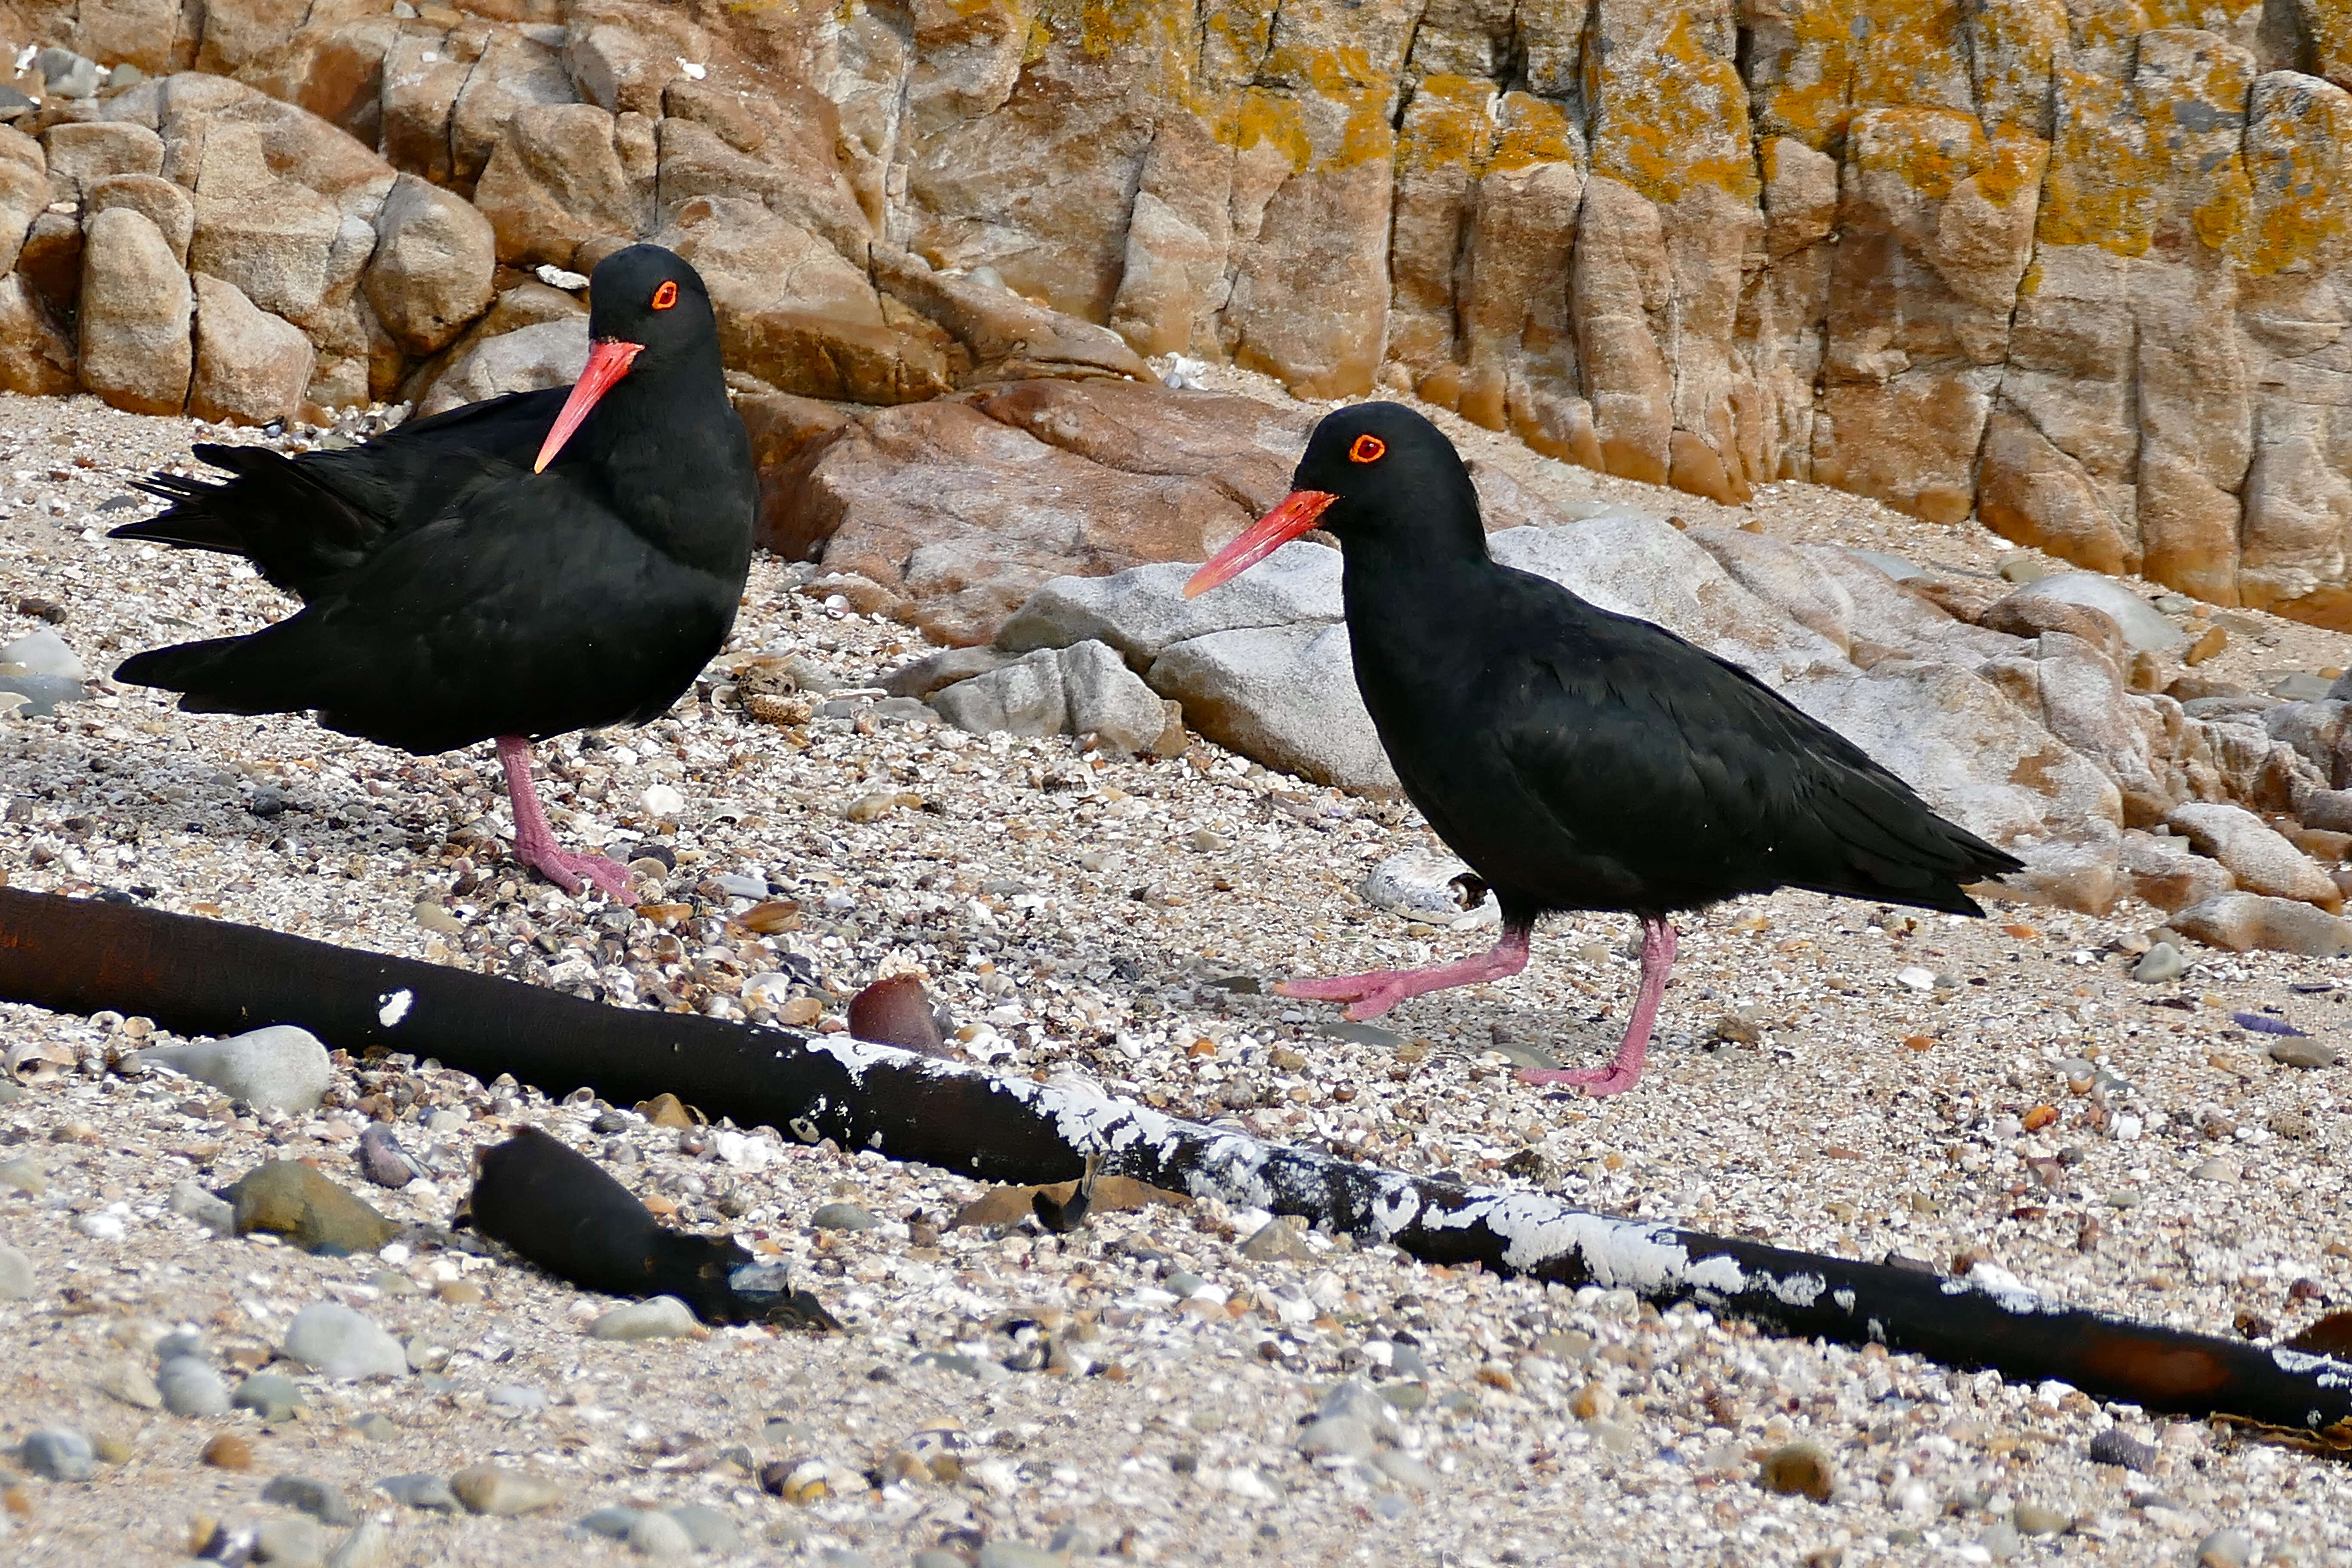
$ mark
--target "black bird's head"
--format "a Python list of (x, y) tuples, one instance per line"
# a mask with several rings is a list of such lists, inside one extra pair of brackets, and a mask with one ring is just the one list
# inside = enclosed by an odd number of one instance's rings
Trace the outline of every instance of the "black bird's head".
[(716, 367), (719, 352), (714, 311), (705, 284), (691, 264), (659, 245), (641, 244), (614, 252), (597, 266), (591, 279), (590, 352), (588, 362), (535, 459), (535, 471), (543, 471), (600, 400), (625, 376), (705, 356)]
[(1407, 550), (1434, 545), (1484, 550), (1475, 489), (1449, 438), (1425, 417), (1401, 405), (1382, 402), (1339, 408), (1319, 421), (1294, 473), (1292, 491), (1282, 502), (1218, 553), (1188, 582), (1184, 594), (1190, 598), (1236, 576), (1287, 542), (1318, 527), (1329, 531), (1345, 547)]

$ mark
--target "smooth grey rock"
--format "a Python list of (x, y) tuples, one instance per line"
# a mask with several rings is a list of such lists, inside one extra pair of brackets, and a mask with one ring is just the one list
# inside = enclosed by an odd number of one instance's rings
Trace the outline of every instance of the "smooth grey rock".
[(1360, 1462), (1370, 1460), (1378, 1447), (1370, 1427), (1353, 1415), (1325, 1415), (1309, 1424), (1297, 1443), (1300, 1452), (1313, 1458), (1340, 1458)]
[(1315, 1256), (1304, 1240), (1304, 1230), (1293, 1218), (1277, 1215), (1239, 1245), (1241, 1255), (1256, 1262), (1284, 1260), (1297, 1262), (1310, 1261)]
[(614, 1541), (626, 1541), (632, 1527), (639, 1517), (642, 1510), (616, 1505), (601, 1508), (582, 1518), (574, 1528), (590, 1535)]
[(165, 1408), (183, 1417), (208, 1417), (225, 1415), (231, 1407), (229, 1390), (219, 1373), (199, 1356), (181, 1354), (164, 1362), (155, 1379)]
[(2341, 1054), (2336, 1047), (2311, 1038), (2284, 1039), (2269, 1047), (2267, 1054), (2272, 1060), (2284, 1066), (2304, 1068), (2318, 1068), (2335, 1066)]
[(275, 1519), (264, 1522), (259, 1529), (255, 1561), (284, 1568), (320, 1568), (326, 1542), (319, 1521), (299, 1515)]
[(0, 700), (0, 717), (12, 712), (18, 718), (41, 718), (53, 716), (59, 703), (81, 700), (89, 695), (84, 683), (54, 676), (10, 673), (0, 668), (0, 699), (12, 695), (25, 700), (21, 702)]
[(2161, 984), (2179, 978), (2186, 970), (2186, 963), (2181, 953), (2168, 942), (2158, 942), (2134, 965), (2130, 974), (2134, 980), (2146, 984)]
[(836, 1201), (823, 1205), (811, 1215), (809, 1224), (815, 1229), (853, 1232), (874, 1229), (880, 1223), (872, 1214), (854, 1203)]
[(46, 1479), (62, 1481), (83, 1481), (94, 1477), (98, 1466), (91, 1445), (84, 1435), (71, 1427), (45, 1427), (31, 1433), (18, 1447), (19, 1458), (25, 1468)]
[(625, 1540), (635, 1554), (656, 1562), (677, 1562), (691, 1556), (696, 1549), (696, 1542), (682, 1524), (667, 1513), (649, 1510), (640, 1513), (631, 1523)]
[(449, 1479), (449, 1489), (467, 1510), (479, 1515), (509, 1517), (539, 1511), (558, 1503), (566, 1494), (566, 1486), (554, 1479), (490, 1464), (480, 1464), (464, 1468)]
[(593, 1321), (586, 1331), (591, 1338), (611, 1341), (635, 1341), (691, 1336), (698, 1329), (698, 1321), (686, 1303), (675, 1296), (662, 1295), (607, 1311)]
[(1181, 563), (1157, 563), (1101, 577), (1059, 577), (1044, 584), (999, 629), (994, 647), (1009, 653), (1063, 647), (1092, 638), (1139, 661), (1149, 661), (1177, 643), (1218, 632), (1338, 621), (1342, 617), (1340, 552), (1327, 545), (1292, 541), (1242, 575), (1191, 601), (1181, 592), (1196, 566)]
[(235, 1209), (232, 1204), (203, 1187), (192, 1179), (184, 1179), (174, 1184), (170, 1194), (169, 1206), (173, 1212), (206, 1226), (217, 1236), (227, 1237), (235, 1234)]
[(289, 1326), (283, 1349), (286, 1356), (331, 1378), (349, 1380), (404, 1375), (409, 1370), (406, 1354), (398, 1340), (362, 1314), (332, 1302), (314, 1302), (301, 1309)]
[(683, 1527), (698, 1549), (719, 1556), (732, 1555), (743, 1550), (742, 1534), (730, 1518), (719, 1510), (706, 1504), (688, 1503), (670, 1508), (667, 1514)]
[(325, 1568), (389, 1568), (392, 1559), (391, 1531), (379, 1521), (366, 1518), (328, 1556)]
[(1023, 736), (1048, 736), (1068, 731), (1068, 704), (1057, 650), (1041, 649), (993, 671), (950, 685), (934, 695), (930, 705), (944, 721), (973, 733), (1004, 732)]
[(1978, 1543), (1994, 1563), (2010, 1561), (2023, 1548), (2023, 1542), (2019, 1531), (2010, 1523), (2003, 1521), (1990, 1525), (1979, 1537)]
[(976, 1568), (1067, 1568), (1068, 1560), (1066, 1554), (1022, 1542), (994, 1540), (983, 1545), (977, 1560)]
[(2249, 1568), (2254, 1558), (2255, 1543), (2247, 1531), (2232, 1527), (2213, 1531), (2198, 1542), (2194, 1562), (2198, 1568)]
[(2167, 816), (2166, 824), (2230, 871), (2240, 889), (2251, 893), (2315, 902), (2336, 902), (2342, 895), (2326, 871), (2313, 859), (2246, 808), (2223, 803), (2192, 802), (2175, 806)]
[(1355, 685), (1348, 629), (1343, 623), (1311, 623), (1219, 631), (1177, 642), (1160, 653), (1145, 675), (1152, 689), (1182, 704), (1188, 728), (1222, 745), (1270, 766), (1320, 783), (1353, 789), (1395, 791), (1399, 784)]
[(1380, 1471), (1402, 1486), (1424, 1493), (1436, 1490), (1440, 1484), (1438, 1474), (1421, 1460), (1401, 1450), (1391, 1449), (1381, 1452), (1372, 1461)]
[(136, 1059), (144, 1066), (168, 1068), (203, 1081), (256, 1107), (301, 1113), (316, 1109), (331, 1080), (331, 1068), (327, 1049), (311, 1033), (296, 1026), (276, 1025), (224, 1039), (177, 1047), (156, 1047), (138, 1053)]
[(36, 1288), (36, 1277), (29, 1258), (22, 1250), (0, 1244), (0, 1300), (23, 1300), (32, 1298)]
[(53, 631), (43, 627), (0, 647), (0, 666), (12, 666), (16, 668), (0, 672), (56, 678), (76, 682), (88, 680), (89, 671), (62, 637)]
[(455, 1512), (460, 1506), (446, 1480), (440, 1476), (427, 1473), (413, 1473), (386, 1478), (374, 1483), (374, 1489), (401, 1505), (426, 1511)]
[(415, 411), (419, 418), (506, 393), (539, 390), (576, 383), (585, 365), (589, 349), (588, 317), (584, 314), (533, 323), (477, 342), (436, 378)]
[(331, 1526), (343, 1527), (354, 1524), (358, 1517), (341, 1490), (331, 1484), (313, 1478), (293, 1475), (279, 1475), (264, 1486), (260, 1500), (295, 1509)]
[(2021, 586), (2012, 597), (2031, 595), (2084, 605), (2102, 611), (2116, 621), (2129, 645), (2136, 650), (2162, 654), (2174, 652), (2188, 644), (2189, 636), (2125, 584), (2098, 572), (2060, 571)]
[(298, 1385), (289, 1378), (276, 1373), (259, 1373), (243, 1379), (232, 1393), (232, 1403), (235, 1407), (253, 1410), (266, 1422), (280, 1422), (291, 1419), (296, 1411), (306, 1406), (308, 1403)]
[(488, 1404), (521, 1414), (545, 1409), (550, 1403), (548, 1394), (537, 1388), (520, 1384), (502, 1384), (491, 1389), (487, 1396)]
[(1076, 735), (1093, 734), (1110, 745), (1129, 753), (1139, 753), (1154, 744), (1167, 726), (1167, 715), (1160, 699), (1116, 650), (1102, 642), (1089, 639), (1074, 644), (1059, 651), (1069, 731)]

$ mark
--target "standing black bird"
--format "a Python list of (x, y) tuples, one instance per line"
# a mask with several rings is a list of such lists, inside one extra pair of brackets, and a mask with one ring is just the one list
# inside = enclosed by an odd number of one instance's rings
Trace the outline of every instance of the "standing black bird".
[(585, 879), (618, 900), (629, 892), (627, 871), (604, 857), (566, 852), (556, 845), (531, 780), (529, 742), (579, 729), (646, 721), (665, 712), (725, 644), (747, 575), (757, 487), (747, 436), (727, 398), (712, 305), (699, 275), (669, 250), (640, 244), (604, 259), (592, 278), (591, 356), (576, 385), (500, 396), (405, 425), (363, 446), (288, 457), (262, 447), (198, 445), (196, 457), (237, 476), (220, 483), (158, 474), (140, 487), (176, 504), (112, 535), (241, 555), (306, 607), (257, 633), (149, 650), (118, 667), (117, 679), (183, 692), (183, 710), (249, 714), (314, 710), (327, 727), (424, 755), (495, 739), (513, 807), (516, 857), (575, 894)]
[(1399, 405), (1371, 404), (1340, 409), (1320, 421), (1296, 471), (1293, 493), (1190, 580), (1188, 597), (1224, 582), (1312, 527), (1328, 528), (1343, 547), (1343, 599), (1360, 691), (1403, 788), (1437, 833), (1497, 894), (1505, 934), (1489, 953), (1431, 968), (1293, 981), (1276, 988), (1286, 995), (1351, 1003), (1346, 1016), (1361, 1020), (1425, 991), (1507, 977), (1525, 967), (1533, 923), (1549, 911), (1608, 909), (1637, 914), (1644, 928), (1641, 984), (1622, 1046), (1606, 1068), (1522, 1071), (1525, 1082), (1578, 1084), (1596, 1097), (1623, 1091), (1638, 1080), (1654, 1017), (1675, 950), (1671, 913), (1783, 886), (1981, 915), (1962, 885), (2020, 868), (2018, 859), (1937, 816), (1897, 777), (1742, 670), (1651, 623), (1600, 609), (1550, 581), (1494, 563), (1487, 553), (1475, 489), (1448, 439), (1425, 419)]

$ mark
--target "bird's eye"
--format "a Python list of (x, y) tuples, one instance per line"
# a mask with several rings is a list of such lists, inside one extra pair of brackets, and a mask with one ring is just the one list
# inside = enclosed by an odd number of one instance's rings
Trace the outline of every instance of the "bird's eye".
[(678, 295), (677, 284), (673, 280), (664, 280), (653, 294), (650, 303), (651, 309), (657, 310), (667, 310), (676, 304)]
[(1359, 436), (1349, 447), (1348, 455), (1351, 461), (1360, 464), (1370, 464), (1377, 461), (1384, 456), (1387, 449), (1386, 443), (1375, 436), (1366, 434)]

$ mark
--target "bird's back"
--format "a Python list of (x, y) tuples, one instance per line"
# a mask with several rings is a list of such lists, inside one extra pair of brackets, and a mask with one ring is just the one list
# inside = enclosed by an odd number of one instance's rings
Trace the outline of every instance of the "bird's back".
[(1347, 604), (1360, 688), (1406, 791), (1446, 842), (1496, 888), (1508, 915), (1528, 919), (1547, 910), (1613, 909), (1655, 915), (1783, 886), (1963, 911), (1977, 910), (1961, 887), (2017, 868), (2016, 859), (1936, 815), (1898, 778), (1743, 671), (1650, 623), (1603, 611), (1549, 581), (1484, 560), (1402, 575), (1349, 560)]

